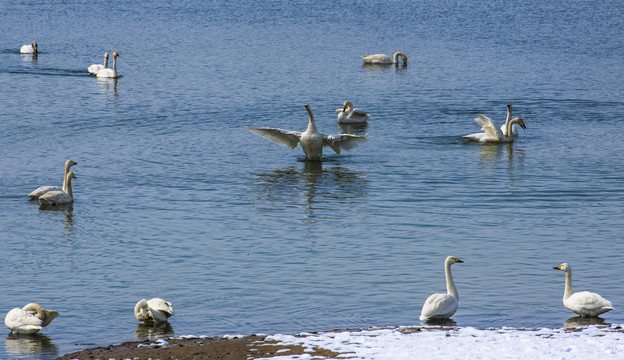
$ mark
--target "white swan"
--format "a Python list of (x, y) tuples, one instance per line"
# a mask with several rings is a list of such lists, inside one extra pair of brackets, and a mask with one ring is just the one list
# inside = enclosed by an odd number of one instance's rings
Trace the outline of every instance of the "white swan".
[(105, 61), (104, 59), (104, 64), (93, 64), (88, 67), (88, 71), (91, 75), (95, 75), (99, 70), (108, 68), (109, 54), (107, 51), (104, 55)]
[(77, 163), (71, 160), (68, 160), (65, 162), (63, 186), (62, 187), (54, 186), (42, 186), (36, 189), (32, 192), (27, 195), (32, 198), (31, 199), (35, 200), (44, 194), (51, 191), (66, 191), (66, 177), (72, 166), (77, 165)]
[(407, 56), (401, 52), (396, 52), (391, 59), (388, 55), (382, 54), (375, 54), (371, 55), (361, 56), (362, 60), (367, 64), (397, 64), (399, 63), (398, 59), (399, 55), (402, 59), (404, 65), (407, 65)]
[(55, 205), (73, 203), (72, 179), (76, 178), (74, 172), (70, 171), (66, 176), (65, 187), (65, 191), (51, 191), (46, 193), (39, 197), (39, 200), (42, 205)]
[(564, 263), (552, 269), (561, 270), (565, 272), (565, 289), (563, 299), (564, 306), (569, 310), (583, 317), (594, 317), (614, 309), (611, 302), (605, 299), (598, 294), (586, 291), (574, 293), (572, 291), (572, 272), (571, 267), (568, 263)]
[(135, 304), (134, 314), (137, 320), (144, 322), (153, 322), (158, 323), (167, 322), (169, 317), (173, 316), (174, 312), (171, 303), (160, 298), (153, 298), (149, 300), (143, 299)]
[(53, 319), (57, 317), (59, 313), (55, 311), (42, 309), (40, 305), (35, 303), (29, 303), (21, 309), (19, 308), (15, 308), (8, 312), (5, 318), (5, 325), (11, 330), (16, 333), (25, 334), (32, 334), (36, 333), (46, 326), (50, 324)]
[(287, 146), (293, 149), (299, 144), (302, 148), (306, 156), (306, 160), (315, 161), (321, 161), (322, 155), (323, 147), (331, 147), (338, 155), (343, 150), (349, 150), (368, 140), (368, 136), (363, 136), (347, 134), (341, 134), (336, 136), (323, 134), (317, 131), (313, 115), (308, 104), (304, 104), (309, 116), (309, 122), (307, 130), (302, 132), (272, 128), (253, 128), (247, 127), (247, 129), (265, 138), (278, 144)]
[(482, 126), (483, 133), (475, 133), (462, 136), (462, 137), (473, 141), (498, 143), (503, 142), (513, 142), (513, 131), (510, 130), (514, 124), (518, 124), (521, 127), (526, 130), (526, 127), (522, 118), (518, 117), (510, 120), (507, 124), (508, 133), (509, 135), (505, 136), (491, 119), (479, 113), (478, 117), (473, 120)]
[(455, 263), (463, 263), (463, 261), (457, 258), (449, 256), (445, 259), (445, 270), (447, 293), (437, 293), (428, 297), (423, 306), (420, 317), (420, 321), (426, 321), (432, 319), (444, 319), (449, 318), (457, 311), (459, 296), (452, 277), (451, 270), (451, 265)]
[[(507, 114), (505, 124), (501, 125), (500, 129), (503, 135), (503, 136), (507, 136), (507, 128), (509, 123), (512, 119), (512, 105), (508, 103), (507, 108)], [(519, 135), (519, 132), (515, 126), (512, 126), (513, 136), (515, 137)]]
[(108, 68), (104, 68), (99, 70), (95, 73), (95, 76), (99, 78), (118, 78), (118, 75), (116, 65), (116, 60), (119, 55), (115, 50), (113, 53), (113, 67), (112, 69)]
[(38, 45), (35, 40), (30, 44), (22, 45), (20, 49), (20, 53), (25, 54), (37, 54), (38, 52)]
[(358, 123), (362, 123), (366, 122), (369, 117), (369, 115), (363, 111), (359, 109), (354, 109), (353, 104), (349, 101), (345, 101), (342, 109), (335, 109), (338, 114), (338, 123), (348, 123), (353, 124)]

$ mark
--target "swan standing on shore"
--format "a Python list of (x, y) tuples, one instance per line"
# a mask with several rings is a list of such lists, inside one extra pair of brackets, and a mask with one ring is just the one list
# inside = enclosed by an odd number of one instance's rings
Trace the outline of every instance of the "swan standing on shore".
[(104, 55), (105, 61), (104, 59), (104, 64), (93, 64), (88, 67), (88, 71), (91, 75), (95, 75), (99, 70), (108, 68), (109, 54), (107, 51)]
[(167, 322), (169, 317), (173, 316), (174, 312), (171, 303), (160, 298), (153, 298), (149, 300), (143, 299), (135, 304), (134, 314), (137, 320), (144, 322), (151, 322), (158, 323)]
[(560, 270), (565, 272), (565, 289), (563, 299), (564, 306), (569, 310), (583, 317), (594, 317), (614, 309), (611, 302), (605, 299), (598, 294), (586, 291), (574, 293), (572, 291), (572, 272), (571, 267), (568, 263), (564, 263), (552, 269)]
[(32, 192), (28, 194), (34, 201), (44, 194), (51, 191), (66, 191), (66, 178), (72, 166), (77, 165), (77, 163), (71, 160), (67, 160), (65, 164), (63, 185), (62, 188), (57, 186), (42, 186), (38, 188)]
[(398, 57), (401, 57), (404, 65), (407, 65), (407, 56), (401, 52), (396, 52), (391, 59), (388, 55), (382, 54), (377, 54), (362, 56), (361, 57), (365, 64), (399, 64)]
[(514, 124), (517, 124), (525, 130), (527, 129), (522, 118), (518, 117), (510, 120), (507, 124), (507, 131), (508, 135), (504, 135), (492, 120), (486, 116), (478, 113), (478, 117), (473, 120), (482, 127), (483, 133), (475, 133), (462, 136), (462, 137), (473, 141), (497, 143), (506, 142), (512, 142), (514, 138), (512, 129)]
[(29, 45), (23, 45), (20, 49), (20, 53), (25, 54), (37, 54), (38, 52), (38, 45), (36, 41), (34, 41)]
[(333, 135), (326, 135), (318, 132), (313, 115), (308, 104), (304, 104), (309, 116), (309, 122), (307, 130), (302, 132), (272, 128), (253, 128), (247, 127), (248, 130), (278, 144), (287, 146), (293, 149), (299, 144), (303, 150), (306, 156), (306, 160), (313, 161), (321, 161), (322, 155), (323, 147), (331, 147), (338, 155), (343, 150), (349, 150), (368, 140), (368, 136), (363, 136), (347, 134)]
[(342, 109), (337, 109), (336, 111), (338, 114), (338, 122), (341, 123), (353, 124), (362, 123), (366, 122), (369, 117), (369, 115), (363, 111), (359, 109), (354, 109), (353, 104), (349, 101), (345, 101)]
[(50, 324), (53, 319), (57, 317), (59, 313), (55, 311), (42, 309), (40, 305), (35, 303), (29, 303), (21, 309), (17, 308), (12, 309), (5, 317), (5, 325), (13, 332), (21, 334), (32, 334), (36, 333), (46, 326)]
[(46, 193), (39, 197), (39, 200), (42, 205), (55, 205), (73, 203), (72, 179), (76, 178), (74, 172), (70, 171), (66, 176), (65, 187), (65, 191), (51, 191)]
[(104, 68), (97, 71), (95, 75), (99, 78), (118, 78), (117, 70), (116, 65), (116, 60), (119, 55), (115, 50), (113, 53), (113, 67), (112, 69), (108, 68)]
[(420, 317), (420, 321), (426, 321), (432, 319), (446, 319), (451, 317), (457, 310), (459, 297), (458, 292), (455, 286), (451, 272), (451, 265), (457, 263), (463, 263), (463, 261), (457, 258), (449, 256), (445, 260), (445, 270), (447, 293), (437, 293), (428, 297), (423, 306)]

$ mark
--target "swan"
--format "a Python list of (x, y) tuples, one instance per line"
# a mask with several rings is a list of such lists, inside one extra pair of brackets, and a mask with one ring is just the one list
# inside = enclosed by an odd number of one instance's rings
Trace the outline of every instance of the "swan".
[(397, 64), (399, 63), (398, 59), (399, 55), (402, 59), (404, 65), (407, 65), (407, 56), (401, 52), (396, 52), (391, 59), (388, 55), (382, 54), (377, 54), (362, 56), (361, 57), (365, 64)]
[[(508, 103), (507, 108), (507, 114), (505, 124), (501, 125), (500, 129), (503, 135), (503, 136), (507, 136), (507, 127), (512, 118), (512, 105)], [(516, 127), (512, 126), (513, 135), (514, 137), (519, 135), (519, 133)]]
[(67, 188), (63, 191), (50, 191), (39, 197), (39, 200), (42, 205), (55, 205), (73, 203), (73, 194), (71, 180), (76, 178), (74, 172), (70, 171), (66, 176), (65, 187)]
[(565, 289), (563, 299), (564, 306), (569, 310), (583, 317), (594, 317), (614, 309), (611, 302), (605, 299), (598, 294), (586, 291), (574, 293), (572, 291), (572, 272), (571, 267), (567, 262), (560, 265), (553, 268), (553, 269), (560, 270), (565, 272)]
[(309, 122), (307, 130), (302, 132), (272, 128), (253, 128), (247, 127), (248, 130), (278, 144), (287, 146), (293, 149), (299, 144), (302, 148), (306, 156), (306, 160), (313, 161), (321, 161), (323, 147), (330, 147), (339, 155), (343, 149), (349, 150), (368, 140), (368, 136), (353, 135), (349, 134), (331, 135), (326, 135), (319, 132), (316, 127), (314, 117), (308, 104), (304, 104), (309, 116)]
[(447, 293), (436, 293), (428, 297), (423, 306), (419, 319), (422, 321), (426, 321), (432, 319), (444, 319), (449, 318), (457, 311), (459, 296), (452, 277), (451, 270), (451, 265), (455, 263), (463, 263), (463, 261), (457, 258), (449, 256), (445, 259), (445, 270)]
[(352, 124), (357, 123), (362, 123), (366, 122), (369, 117), (368, 114), (358, 109), (354, 109), (353, 104), (349, 101), (345, 101), (342, 109), (335, 109), (338, 114), (338, 123), (348, 123)]
[(32, 192), (28, 194), (34, 201), (44, 194), (51, 191), (66, 191), (66, 177), (72, 166), (77, 165), (77, 163), (72, 160), (67, 160), (65, 163), (64, 179), (62, 188), (57, 186), (42, 186), (36, 189)]
[(104, 55), (105, 60), (103, 65), (101, 64), (93, 64), (88, 67), (88, 71), (91, 75), (95, 75), (99, 70), (108, 68), (109, 54), (107, 51)]
[(169, 317), (173, 316), (174, 312), (171, 303), (160, 298), (153, 298), (149, 300), (142, 299), (135, 305), (134, 312), (135, 317), (140, 321), (145, 322), (153, 322), (158, 323), (167, 322)]
[(36, 333), (49, 324), (60, 314), (56, 311), (43, 309), (40, 305), (35, 303), (31, 303), (21, 308), (15, 308), (8, 312), (5, 318), (5, 325), (13, 332), (21, 334), (32, 334)]
[(518, 117), (510, 120), (507, 124), (507, 132), (509, 135), (505, 136), (494, 123), (490, 118), (478, 113), (478, 117), (473, 120), (482, 126), (483, 133), (475, 133), (462, 136), (462, 137), (473, 141), (498, 143), (503, 142), (513, 142), (513, 132), (509, 130), (516, 123), (526, 131), (526, 127), (522, 118)]
[(118, 76), (116, 66), (116, 60), (119, 55), (115, 50), (113, 53), (113, 67), (112, 69), (108, 68), (104, 68), (99, 70), (95, 73), (95, 76), (99, 78), (118, 78)]
[(34, 41), (29, 45), (27, 44), (22, 46), (20, 49), (20, 53), (25, 54), (37, 54), (38, 52), (38, 45), (36, 41)]

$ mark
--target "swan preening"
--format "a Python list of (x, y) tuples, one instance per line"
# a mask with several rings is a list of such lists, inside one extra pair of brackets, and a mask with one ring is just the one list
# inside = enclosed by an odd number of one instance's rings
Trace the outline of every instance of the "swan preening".
[(451, 265), (457, 263), (463, 263), (463, 261), (457, 258), (449, 256), (444, 261), (445, 270), (447, 293), (437, 293), (428, 297), (423, 306), (420, 317), (420, 321), (426, 321), (434, 319), (446, 319), (451, 317), (456, 312), (458, 305), (459, 296), (452, 277), (451, 270)]
[(564, 306), (569, 310), (583, 317), (594, 317), (614, 309), (611, 302), (605, 299), (598, 294), (586, 291), (574, 293), (572, 291), (572, 272), (571, 267), (568, 263), (564, 263), (552, 269), (560, 270), (565, 272), (565, 289), (563, 299)]
[(388, 55), (382, 54), (377, 54), (362, 56), (361, 57), (365, 64), (399, 64), (398, 56), (401, 57), (404, 65), (407, 65), (407, 56), (401, 52), (396, 52), (391, 59)]
[(349, 101), (345, 101), (342, 109), (335, 109), (338, 114), (338, 122), (340, 123), (353, 124), (362, 123), (366, 122), (369, 117), (367, 113), (356, 108), (354, 110), (353, 104)]
[(20, 53), (25, 54), (37, 54), (38, 52), (38, 45), (36, 41), (34, 41), (30, 44), (28, 44), (21, 46), (20, 51)]
[(68, 160), (65, 162), (64, 173), (63, 187), (53, 186), (42, 186), (36, 189), (32, 192), (28, 194), (34, 201), (44, 194), (51, 191), (66, 191), (66, 177), (69, 172), (71, 167), (77, 164), (77, 163), (71, 160)]
[(88, 67), (88, 71), (91, 75), (95, 75), (99, 70), (108, 68), (109, 54), (107, 51), (104, 55), (104, 64), (93, 64)]
[[(473, 120), (482, 127), (483, 133), (475, 133), (462, 136), (462, 137), (473, 141), (497, 143), (506, 142), (512, 142), (514, 137), (513, 129), (513, 125), (517, 124), (525, 130), (527, 129), (522, 118), (518, 117), (512, 119), (506, 123), (507, 127), (506, 136), (501, 131), (491, 119), (479, 113), (478, 117)], [(508, 110), (512, 109), (509, 105)]]
[(247, 127), (247, 129), (265, 138), (278, 144), (287, 146), (293, 149), (299, 144), (303, 150), (306, 156), (306, 160), (315, 161), (321, 161), (322, 155), (323, 147), (329, 147), (338, 154), (343, 150), (349, 150), (368, 140), (368, 136), (363, 136), (347, 134), (333, 135), (326, 135), (319, 132), (316, 127), (313, 115), (308, 104), (304, 104), (309, 116), (309, 121), (307, 130), (302, 132), (272, 128), (253, 128)]
[(53, 206), (56, 205), (72, 203), (73, 202), (72, 179), (76, 178), (75, 173), (71, 171), (66, 174), (65, 180), (65, 190), (55, 191), (51, 191), (47, 192), (39, 197), (39, 200), (42, 205), (49, 205)]
[(36, 333), (46, 326), (50, 324), (53, 319), (57, 317), (59, 313), (55, 311), (42, 309), (40, 305), (35, 303), (31, 303), (21, 308), (15, 308), (8, 312), (5, 318), (5, 325), (13, 332), (21, 334), (32, 334)]
[(171, 303), (160, 298), (153, 298), (149, 300), (142, 299), (135, 305), (134, 314), (137, 320), (148, 323), (158, 323), (167, 322), (169, 317), (173, 316), (174, 312)]
[(99, 78), (118, 78), (118, 76), (116, 64), (116, 60), (119, 55), (115, 50), (112, 55), (113, 57), (113, 67), (112, 69), (108, 68), (103, 68), (99, 70), (95, 73), (95, 76)]

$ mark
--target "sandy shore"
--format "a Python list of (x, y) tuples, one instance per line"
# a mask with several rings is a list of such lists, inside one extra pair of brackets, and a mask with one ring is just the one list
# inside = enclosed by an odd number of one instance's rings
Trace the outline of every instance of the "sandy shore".
[[(61, 356), (56, 360), (63, 360), (78, 359), (82, 360), (97, 359), (131, 359), (135, 360), (160, 359), (209, 359), (232, 360), (246, 360), (252, 358), (268, 358), (276, 356), (304, 354), (304, 347), (294, 345), (290, 346), (275, 345), (275, 342), (266, 341), (266, 336), (251, 335), (239, 338), (196, 338), (166, 339), (166, 344), (161, 340), (133, 341), (115, 345), (86, 349)], [(328, 357), (334, 357), (339, 354), (326, 350), (320, 349), (315, 352), (305, 352), (307, 354)]]

